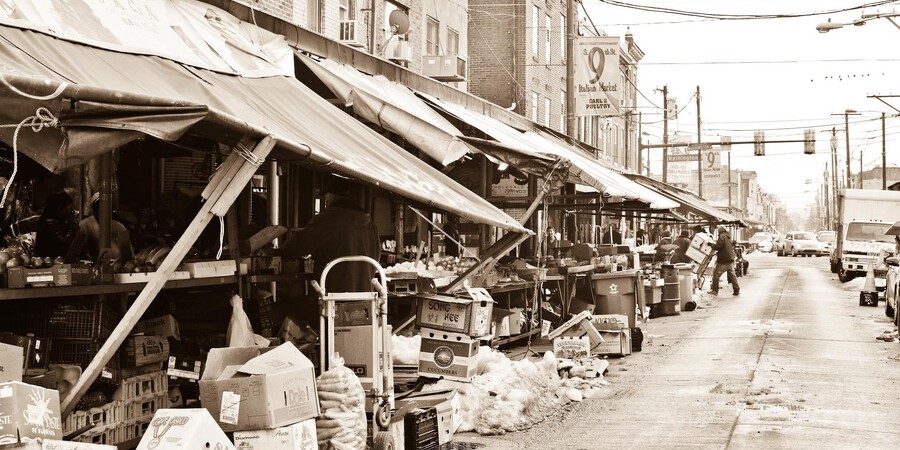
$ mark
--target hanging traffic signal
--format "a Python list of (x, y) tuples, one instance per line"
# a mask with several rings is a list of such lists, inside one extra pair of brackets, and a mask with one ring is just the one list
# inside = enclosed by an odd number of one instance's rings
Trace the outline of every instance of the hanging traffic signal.
[(815, 154), (815, 131), (811, 129), (806, 129), (808, 130), (804, 130), (804, 154), (810, 155)]
[(765, 131), (754, 131), (754, 156), (765, 156)]

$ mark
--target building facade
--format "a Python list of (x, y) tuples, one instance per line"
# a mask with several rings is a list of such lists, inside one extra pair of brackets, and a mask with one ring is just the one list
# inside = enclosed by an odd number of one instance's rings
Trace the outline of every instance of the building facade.
[[(493, 0), (469, 0), (469, 91), (475, 95), (516, 112), (543, 126), (566, 133), (566, 4), (566, 0), (512, 0), (500, 2)], [(629, 33), (622, 41), (620, 63), (623, 114), (611, 117), (577, 117), (575, 138), (594, 148), (598, 157), (625, 168), (637, 170), (638, 146), (637, 116), (632, 113), (636, 107), (636, 87), (637, 63), (645, 56)], [(578, 33), (596, 35), (599, 30), (588, 29), (581, 26)]]

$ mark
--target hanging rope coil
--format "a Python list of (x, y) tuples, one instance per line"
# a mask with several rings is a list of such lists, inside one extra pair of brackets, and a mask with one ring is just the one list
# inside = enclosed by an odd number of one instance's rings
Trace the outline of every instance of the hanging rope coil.
[[(36, 111), (34, 115), (27, 117), (17, 124), (8, 124), (0, 125), (0, 128), (11, 128), (15, 127), (12, 144), (13, 156), (13, 169), (9, 179), (3, 190), (2, 198), (0, 198), (0, 208), (5, 207), (8, 194), (18, 171), (18, 142), (19, 134), (23, 127), (30, 127), (34, 133), (38, 133), (45, 128), (58, 128), (59, 124), (59, 120), (45, 107), (39, 107)], [(62, 145), (65, 146), (65, 140)]]

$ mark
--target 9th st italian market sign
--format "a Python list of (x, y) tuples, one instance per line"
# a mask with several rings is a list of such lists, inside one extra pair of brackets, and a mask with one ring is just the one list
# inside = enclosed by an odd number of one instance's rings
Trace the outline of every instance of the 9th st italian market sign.
[(576, 42), (575, 77), (575, 115), (580, 116), (614, 116), (621, 114), (621, 77), (619, 65), (619, 37), (579, 37)]

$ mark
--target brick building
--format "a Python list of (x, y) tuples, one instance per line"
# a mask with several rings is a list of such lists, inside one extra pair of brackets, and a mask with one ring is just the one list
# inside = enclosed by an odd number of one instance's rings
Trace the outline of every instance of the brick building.
[[(502, 106), (507, 107), (539, 124), (562, 132), (566, 132), (566, 0), (513, 0), (498, 2), (491, 0), (469, 0), (469, 91), (475, 95)], [(576, 122), (578, 139), (595, 148), (599, 157), (630, 169), (637, 169), (638, 124), (633, 114), (636, 104), (636, 64), (645, 56), (629, 33), (624, 38), (620, 61), (623, 115), (610, 117), (579, 117)], [(592, 29), (581, 28), (580, 34), (594, 34)]]

